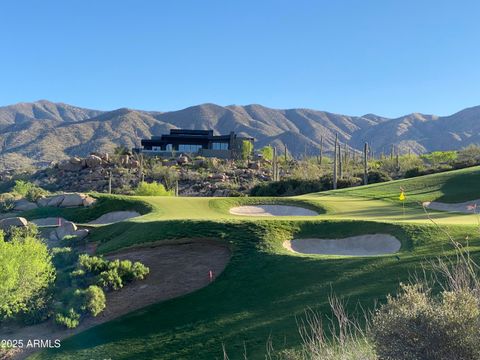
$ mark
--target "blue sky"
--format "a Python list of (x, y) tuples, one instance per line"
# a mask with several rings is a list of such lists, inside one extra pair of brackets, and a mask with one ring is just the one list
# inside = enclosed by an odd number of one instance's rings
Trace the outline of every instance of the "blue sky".
[(306, 107), (358, 116), (370, 112), (392, 117), (412, 112), (432, 113), (446, 115), (470, 106), (480, 105), (480, 20), (480, 1), (382, 0), (295, 0), (222, 0), (118, 1), (98, 0), (39, 1), (5, 0), (0, 3), (0, 105), (45, 99), (105, 110), (123, 107), (167, 111), (207, 102), (223, 105), (257, 103), (276, 108)]

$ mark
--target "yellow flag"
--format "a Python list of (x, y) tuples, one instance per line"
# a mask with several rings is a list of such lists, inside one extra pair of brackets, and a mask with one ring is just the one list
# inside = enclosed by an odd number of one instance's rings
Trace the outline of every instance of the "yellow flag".
[(406, 198), (404, 192), (402, 191), (399, 196), (399, 200), (401, 201), (405, 201)]

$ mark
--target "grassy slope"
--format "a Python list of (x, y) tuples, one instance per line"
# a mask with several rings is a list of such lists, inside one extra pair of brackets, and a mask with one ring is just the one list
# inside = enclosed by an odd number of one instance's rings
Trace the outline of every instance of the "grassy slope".
[(452, 171), (396, 181), (377, 184), (328, 192), (324, 194), (351, 196), (358, 196), (391, 201), (397, 201), (400, 190), (400, 186), (403, 187), (407, 195), (407, 202), (439, 201), (449, 203), (463, 202), (476, 199), (480, 199), (480, 166), (460, 170)]
[[(164, 239), (203, 235), (229, 242), (233, 250), (232, 260), (225, 271), (214, 284), (187, 296), (157, 304), (114, 321), (94, 328), (63, 342), (61, 352), (53, 351), (35, 357), (46, 359), (78, 358), (151, 359), (210, 359), (221, 358), (221, 343), (225, 345), (231, 359), (241, 358), (245, 341), (250, 360), (264, 358), (265, 345), (270, 335), (277, 348), (295, 346), (299, 342), (296, 320), (308, 306), (320, 311), (326, 311), (328, 298), (332, 291), (348, 301), (351, 309), (359, 302), (365, 306), (371, 306), (376, 298), (383, 299), (386, 294), (395, 290), (399, 281), (407, 279), (413, 270), (431, 254), (436, 255), (451, 247), (439, 230), (430, 227), (410, 225), (394, 225), (360, 222), (304, 222), (270, 221), (226, 223), (197, 221), (193, 222), (168, 221), (143, 224), (131, 222), (122, 226), (121, 235), (103, 243), (99, 250), (108, 251), (134, 244)], [(336, 237), (373, 232), (393, 233), (403, 241), (403, 250), (398, 261), (395, 256), (363, 258), (349, 258), (313, 256), (293, 256), (282, 249), (281, 242), (294, 236), (319, 236)], [(450, 230), (459, 237), (470, 235), (473, 244), (480, 245), (477, 232), (474, 228), (464, 229), (455, 227)], [(113, 234), (111, 227), (97, 231), (96, 238), (107, 238)]]
[[(304, 196), (296, 199), (319, 203), (328, 210), (327, 214), (312, 218), (265, 220), (233, 217), (225, 213), (230, 200), (191, 198), (152, 198), (147, 200), (153, 208), (153, 212), (137, 220), (99, 228), (94, 231), (92, 239), (100, 241), (99, 252), (107, 252), (144, 242), (193, 237), (217, 238), (230, 244), (233, 252), (232, 259), (225, 271), (212, 285), (189, 295), (154, 305), (82, 333), (63, 342), (61, 351), (53, 351), (37, 354), (34, 358), (48, 359), (79, 358), (150, 359), (223, 359), (221, 345), (225, 345), (231, 359), (242, 358), (244, 343), (250, 359), (264, 359), (265, 345), (270, 336), (277, 348), (296, 346), (299, 342), (296, 320), (308, 306), (323, 312), (327, 310), (328, 296), (333, 292), (347, 300), (351, 310), (359, 303), (370, 308), (376, 299), (383, 299), (387, 293), (395, 291), (399, 281), (407, 279), (426, 259), (443, 254), (452, 249), (446, 237), (438, 228), (427, 224), (422, 212), (413, 205), (407, 207), (407, 216), (402, 219), (402, 211), (395, 199), (398, 194), (399, 182), (393, 182), (361, 188)], [(395, 256), (359, 258), (291, 255), (281, 245), (283, 240), (295, 237), (339, 237), (376, 232), (392, 233), (402, 240), (402, 252), (398, 261)], [(464, 201), (468, 195), (462, 184), (471, 182), (469, 176), (478, 177), (478, 168), (417, 179), (405, 180), (404, 185), (410, 200), (420, 200), (429, 195), (432, 199)], [(448, 231), (457, 239), (463, 239), (468, 235), (475, 255), (479, 254), (480, 242), (478, 230), (471, 225), (448, 225)], [(443, 222), (450, 223), (476, 224), (471, 216), (441, 214)], [(424, 222), (420, 224), (366, 222), (361, 219), (392, 221)], [(372, 200), (367, 197), (375, 197), (387, 200)], [(471, 196), (478, 197), (474, 189)], [(463, 180), (459, 183), (456, 174)]]

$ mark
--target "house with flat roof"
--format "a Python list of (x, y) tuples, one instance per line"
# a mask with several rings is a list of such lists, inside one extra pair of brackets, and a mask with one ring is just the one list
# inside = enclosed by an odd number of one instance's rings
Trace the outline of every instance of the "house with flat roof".
[(227, 135), (214, 135), (213, 130), (171, 129), (169, 134), (165, 134), (158, 136), (153, 136), (149, 139), (141, 139), (141, 148), (134, 149), (134, 151), (145, 155), (162, 156), (176, 156), (181, 154), (196, 155), (207, 157), (214, 157), (226, 159), (233, 159), (241, 157), (243, 142), (247, 141), (253, 144), (254, 139), (249, 137), (243, 137), (239, 136), (233, 132)]

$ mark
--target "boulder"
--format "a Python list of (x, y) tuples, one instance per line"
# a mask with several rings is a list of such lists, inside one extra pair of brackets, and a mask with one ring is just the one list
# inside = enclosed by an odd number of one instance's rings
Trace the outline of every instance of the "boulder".
[(37, 200), (37, 205), (40, 207), (44, 207), (48, 206), (48, 204), (50, 200), (51, 199), (47, 197), (43, 197)]
[(79, 171), (84, 168), (82, 163), (75, 164), (68, 161), (63, 161), (58, 164), (58, 168), (61, 170), (68, 171)]
[(129, 166), (130, 168), (135, 169), (140, 167), (140, 163), (139, 161), (134, 159), (130, 159)]
[(12, 227), (25, 227), (28, 225), (28, 221), (25, 218), (21, 217), (12, 217), (8, 218), (2, 219), (0, 221), (0, 229), (4, 230), (8, 230)]
[(53, 231), (50, 236), (51, 240), (56, 239), (60, 240), (67, 236), (68, 236), (72, 235), (76, 230), (77, 232), (77, 227), (73, 222), (69, 221), (62, 221), (60, 226), (59, 226), (54, 230)]
[(30, 210), (35, 209), (38, 207), (36, 203), (28, 201), (29, 200), (24, 199), (20, 199), (15, 202), (14, 211), (26, 211)]
[(82, 206), (88, 207), (92, 205), (96, 202), (96, 199), (92, 197), (87, 195), (83, 200), (82, 204), (84, 205)]
[(85, 160), (86, 166), (89, 168), (95, 168), (101, 166), (103, 162), (103, 160), (98, 156), (91, 154)]
[(63, 201), (57, 206), (62, 207), (72, 207), (83, 206), (83, 202), (86, 197), (86, 195), (85, 194), (75, 193), (69, 193), (71, 194), (67, 194), (63, 195)]
[(177, 161), (177, 164), (181, 165), (188, 164), (190, 160), (189, 159), (187, 156), (183, 155), (182, 155), (178, 157), (176, 161)]
[(64, 199), (64, 195), (56, 195), (48, 198), (49, 200), (46, 206), (53, 207), (57, 207), (61, 204)]

